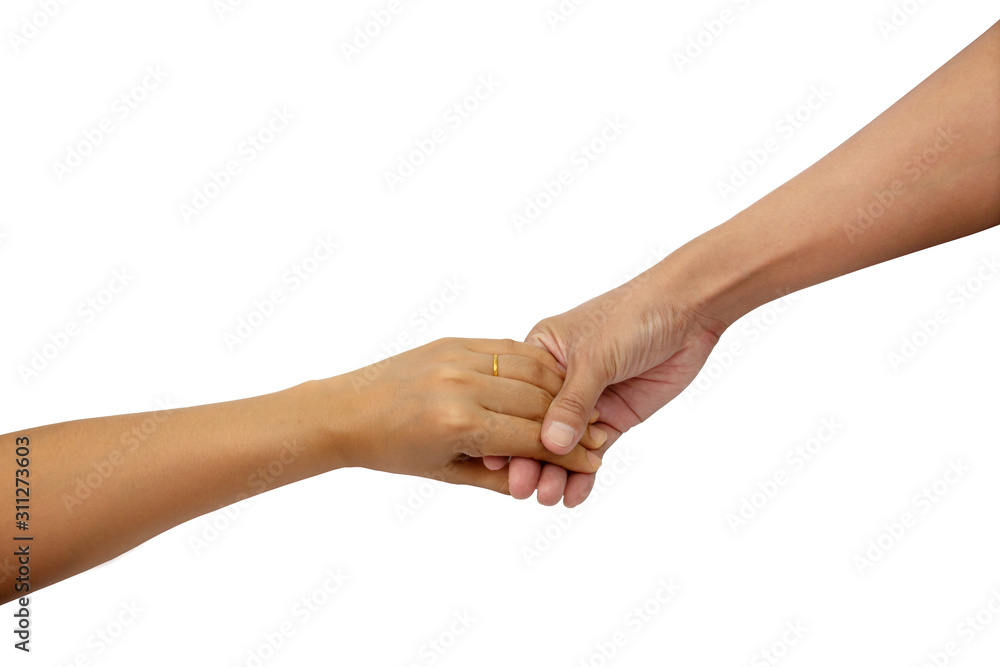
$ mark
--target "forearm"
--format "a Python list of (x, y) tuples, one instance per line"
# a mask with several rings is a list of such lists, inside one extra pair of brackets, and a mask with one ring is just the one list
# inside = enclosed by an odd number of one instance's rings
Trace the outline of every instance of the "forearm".
[(753, 309), (780, 296), (877, 263), (980, 231), (1000, 223), (1000, 28), (997, 24), (880, 116), (824, 158), (735, 217), (680, 248), (655, 268), (661, 283), (684, 290), (693, 308), (726, 326)]
[[(340, 466), (339, 456), (326, 428), (327, 405), (322, 399), (320, 382), (310, 382), (281, 392), (231, 402), (166, 411), (89, 419), (33, 428), (0, 437), (0, 487), (8, 500), (14, 495), (15, 443), (20, 436), (30, 439), (30, 491), (28, 532), (14, 531), (13, 515), (3, 521), (5, 550), (13, 544), (12, 533), (31, 536), (31, 587), (32, 591), (85, 570), (118, 555), (160, 533), (187, 520), (242, 499)], [(0, 604), (16, 596), (11, 580), (3, 583)]]
[[(363, 467), (507, 492), (507, 472), (484, 467), (483, 456), (522, 456), (550, 462), (574, 471), (595, 472), (601, 462), (586, 449), (599, 446), (590, 438), (561, 456), (544, 449), (538, 437), (545, 412), (563, 382), (554, 358), (537, 347), (509, 340), (443, 339), (357, 371), (259, 397), (170, 411), (83, 420), (35, 428), (0, 436), (0, 497), (11, 499), (19, 475), (21, 495), (30, 490), (23, 516), (0, 520), (0, 539), (8, 550), (18, 537), (31, 537), (31, 591), (91, 568), (182, 522), (259, 493), (340, 467)], [(28, 591), (15, 590), (15, 581), (0, 579), (0, 604)], [(26, 439), (30, 454), (18, 454), (16, 447)], [(27, 522), (19, 529), (14, 519)], [(496, 374), (489, 372), (496, 359)]]

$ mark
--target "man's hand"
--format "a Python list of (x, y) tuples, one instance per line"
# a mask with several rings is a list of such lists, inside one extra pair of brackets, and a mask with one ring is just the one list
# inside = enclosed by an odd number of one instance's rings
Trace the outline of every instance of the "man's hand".
[[(680, 393), (696, 375), (725, 327), (770, 300), (866, 267), (996, 226), (1000, 218), (1000, 29), (999, 22), (868, 125), (808, 169), (724, 223), (682, 246), (653, 268), (623, 286), (559, 316), (541, 321), (527, 339), (549, 351), (566, 370), (566, 380), (544, 418), (542, 441), (552, 452), (563, 452), (580, 437), (595, 403), (600, 412), (599, 428), (607, 427), (609, 443)], [(513, 459), (509, 471), (511, 495), (526, 498), (536, 486), (542, 504), (554, 504), (563, 493), (567, 507), (584, 501), (593, 483), (593, 475), (570, 474), (553, 466)], [(905, 204), (885, 208), (874, 227), (860, 224), (857, 211), (877, 192), (900, 177), (900, 165), (933, 150), (934, 170), (907, 185)], [(505, 462), (491, 457), (485, 464), (496, 470)]]
[[(678, 292), (676, 301), (661, 295), (670, 288), (650, 271), (620, 287), (560, 315), (540, 321), (525, 340), (548, 351), (566, 371), (566, 379), (547, 412), (542, 429), (542, 441), (550, 451), (560, 454), (571, 450), (584, 434), (601, 443), (601, 455), (621, 434), (646, 419), (683, 391), (699, 372), (726, 325), (703, 317), (683, 305)], [(594, 474), (568, 473), (563, 467), (515, 457), (510, 460), (509, 479), (511, 496), (527, 499), (537, 488), (539, 503), (554, 506), (562, 497), (567, 508), (583, 503), (594, 485)], [(489, 456), (485, 462), (492, 470), (502, 467), (506, 460)], [(588, 434), (588, 420), (596, 405), (601, 417)]]

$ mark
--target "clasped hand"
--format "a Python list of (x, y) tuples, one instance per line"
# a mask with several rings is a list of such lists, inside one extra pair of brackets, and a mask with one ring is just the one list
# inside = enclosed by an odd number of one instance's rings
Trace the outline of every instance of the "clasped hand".
[[(603, 452), (624, 432), (646, 419), (686, 388), (701, 368), (726, 326), (685, 306), (679, 288), (666, 300), (640, 278), (563, 314), (537, 323), (524, 344), (509, 340), (443, 339), (342, 376), (354, 387), (354, 405), (346, 407), (342, 416), (350, 425), (332, 439), (343, 444), (343, 463), (487, 488), (523, 499), (538, 491), (538, 502), (552, 506), (562, 499), (569, 508), (583, 502), (590, 493)], [(498, 354), (498, 377), (493, 377), (493, 355)], [(368, 438), (350, 438), (349, 433), (365, 433)]]
[[(491, 470), (482, 463), (486, 456), (517, 457), (551, 464), (566, 470), (588, 474), (600, 468), (600, 459), (590, 451), (602, 445), (588, 434), (564, 452), (554, 453), (541, 444), (542, 422), (552, 401), (562, 387), (565, 375), (551, 354), (536, 346), (509, 340), (441, 339), (347, 374), (321, 382), (328, 384), (325, 392), (333, 406), (328, 420), (331, 446), (335, 448), (339, 464), (421, 476), (447, 482), (473, 485), (509, 494), (507, 470)], [(497, 357), (497, 377), (493, 373), (494, 353)]]

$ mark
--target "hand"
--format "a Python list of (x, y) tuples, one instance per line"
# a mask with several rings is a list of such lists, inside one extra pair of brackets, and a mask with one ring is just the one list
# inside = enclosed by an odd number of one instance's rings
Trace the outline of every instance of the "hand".
[[(725, 328), (724, 323), (704, 317), (684, 305), (682, 293), (652, 279), (653, 273), (648, 272), (626, 284), (562, 314), (538, 322), (525, 340), (550, 352), (566, 372), (566, 379), (544, 418), (542, 442), (553, 452), (565, 452), (593, 428), (587, 429), (588, 417), (596, 405), (601, 417), (594, 427), (609, 434), (598, 453), (602, 454), (624, 432), (643, 421), (683, 391), (701, 369)], [(537, 488), (539, 503), (554, 506), (562, 497), (567, 508), (582, 503), (593, 488), (595, 475), (516, 457), (509, 462), (510, 495), (527, 499)], [(489, 458), (484, 463), (493, 470), (504, 466), (504, 459)]]
[[(343, 443), (339, 449), (345, 464), (483, 487), (507, 494), (508, 477), (505, 471), (492, 471), (484, 466), (480, 458), (489, 455), (516, 456), (553, 463), (563, 469), (592, 474), (600, 466), (600, 459), (581, 446), (569, 447), (557, 455), (544, 447), (540, 438), (542, 419), (563, 382), (563, 374), (550, 354), (535, 346), (508, 340), (442, 339), (339, 377), (338, 395), (347, 399), (337, 412), (337, 425), (333, 427), (333, 441)], [(493, 377), (493, 353), (498, 354), (499, 377)], [(587, 437), (582, 443), (596, 449), (597, 444)]]

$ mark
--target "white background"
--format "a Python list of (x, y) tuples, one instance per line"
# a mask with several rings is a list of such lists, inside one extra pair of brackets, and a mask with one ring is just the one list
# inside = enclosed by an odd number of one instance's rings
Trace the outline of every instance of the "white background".
[[(534, 323), (619, 284), (685, 241), (730, 217), (834, 148), (998, 20), (993, 2), (926, 2), (889, 37), (878, 30), (894, 9), (885, 1), (708, 3), (588, 2), (553, 29), (544, 13), (557, 3), (410, 1), (351, 63), (341, 49), (385, 2), (248, 2), (221, 17), (209, 0), (188, 3), (70, 2), (16, 50), (10, 39), (40, 10), (34, 1), (4, 3), (0, 57), (0, 307), (3, 313), (2, 432), (76, 418), (156, 409), (158, 399), (186, 406), (259, 394), (366, 365), (402, 332), (419, 344), (444, 336), (523, 338)], [(953, 639), (961, 650), (948, 664), (983, 665), (1000, 654), (1000, 617), (967, 643), (958, 626), (1000, 590), (996, 343), (1000, 286), (987, 282), (960, 310), (950, 298), (1000, 246), (996, 229), (810, 289), (782, 313), (762, 311), (727, 332), (701, 381), (702, 393), (682, 396), (608, 452), (601, 493), (577, 511), (366, 471), (335, 472), (266, 494), (246, 507), (184, 524), (104, 566), (33, 595), (35, 664), (249, 665), (262, 650), (268, 665), (755, 665), (791, 622), (807, 628), (780, 665), (920, 664)], [(534, 223), (518, 233), (511, 220), (609, 119), (620, 119), (628, 128)], [(296, 117), (201, 213), (185, 223), (179, 209), (283, 106)], [(725, 202), (715, 186), (822, 84), (834, 94)], [(125, 267), (134, 280), (36, 376), (24, 381), (17, 369), (70, 321), (84, 322), (76, 307)], [(274, 287), (286, 287), (287, 301), (234, 352), (223, 338)], [(281, 276), (328, 234), (341, 248), (301, 288), (290, 293)], [(438, 126), (448, 139), (393, 193), (383, 176)], [(726, 518), (780, 468), (791, 479), (735, 535)], [(672, 56), (727, 7), (736, 19), (681, 72)], [(918, 520), (874, 565), (860, 573), (855, 559), (907, 510)], [(907, 364), (894, 369), (888, 359), (940, 307), (950, 318)], [(794, 472), (785, 454), (814, 435), (825, 417), (844, 425), (803, 469)], [(52, 168), (107, 116), (115, 129), (61, 181)], [(339, 568), (350, 580), (304, 623), (292, 608)], [(943, 475), (952, 460), (970, 469), (924, 514), (912, 497)], [(443, 116), (490, 75), (501, 85), (456, 129)], [(122, 121), (114, 104), (158, 65), (167, 77)], [(440, 295), (449, 279), (464, 285), (460, 297), (425, 327), (410, 318)], [(296, 631), (273, 656), (262, 639), (286, 620)], [(681, 591), (666, 605), (655, 601), (660, 581), (673, 579)], [(115, 620), (129, 602), (143, 610), (121, 634)], [(453, 643), (448, 635), (455, 613), (476, 619)], [(2, 662), (18, 660), (4, 612)], [(618, 631), (627, 640), (608, 661), (599, 650)], [(225, 528), (197, 554), (190, 540), (209, 535), (211, 523)], [(719, 355), (735, 340), (746, 350), (730, 364)], [(423, 505), (402, 521), (399, 510), (423, 493)], [(632, 608), (646, 604), (651, 613), (640, 624)], [(99, 630), (119, 635), (109, 646), (97, 638)], [(439, 639), (451, 647), (435, 654), (427, 642)]]

